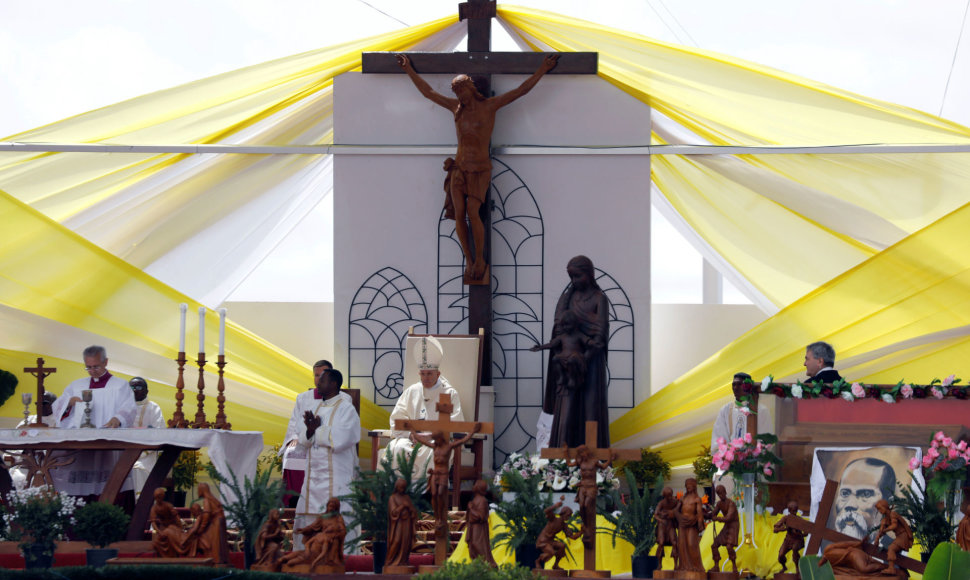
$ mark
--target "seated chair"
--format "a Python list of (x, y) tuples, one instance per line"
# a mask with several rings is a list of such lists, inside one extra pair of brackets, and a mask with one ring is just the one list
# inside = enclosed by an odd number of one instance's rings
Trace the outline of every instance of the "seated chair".
[[(480, 371), (484, 345), (484, 331), (480, 330), (478, 335), (443, 335), (413, 334), (413, 327), (406, 338), (404, 359), (405, 363), (403, 384), (407, 386), (419, 382), (418, 370), (412, 351), (421, 337), (432, 336), (438, 340), (443, 350), (443, 360), (439, 369), (442, 375), (458, 392), (465, 421), (479, 421), (478, 406), (481, 375)], [(461, 485), (462, 481), (473, 481), (481, 478), (483, 466), (484, 444), (486, 435), (476, 434), (464, 447), (470, 453), (460, 453), (461, 449), (457, 449), (451, 466), (452, 506), (458, 506)], [(391, 433), (389, 429), (368, 431), (372, 441), (371, 468), (376, 470), (383, 450), (381, 443), (390, 439)]]

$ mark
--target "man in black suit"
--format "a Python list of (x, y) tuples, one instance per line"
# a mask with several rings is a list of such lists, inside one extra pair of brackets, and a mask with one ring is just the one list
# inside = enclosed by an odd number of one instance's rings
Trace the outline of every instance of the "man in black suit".
[(838, 372), (834, 369), (835, 359), (835, 350), (831, 345), (825, 342), (820, 341), (809, 344), (806, 348), (804, 364), (809, 381), (815, 382), (832, 383), (842, 378)]

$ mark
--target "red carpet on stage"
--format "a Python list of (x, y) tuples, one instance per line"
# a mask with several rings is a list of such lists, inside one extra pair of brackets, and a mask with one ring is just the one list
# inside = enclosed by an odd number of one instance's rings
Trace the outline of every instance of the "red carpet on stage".
[[(85, 553), (55, 553), (54, 567), (73, 566), (83, 566), (87, 563)], [(346, 556), (346, 568), (348, 572), (354, 571), (367, 572), (373, 571), (372, 556)], [(24, 569), (24, 558), (18, 554), (0, 554), (0, 568), (13, 569)], [(411, 554), (409, 563), (416, 566), (433, 564), (433, 554)], [(242, 552), (230, 552), (230, 563), (234, 568), (244, 569), (244, 561)], [(131, 558), (135, 557), (154, 558), (154, 553), (119, 553), (119, 557)]]

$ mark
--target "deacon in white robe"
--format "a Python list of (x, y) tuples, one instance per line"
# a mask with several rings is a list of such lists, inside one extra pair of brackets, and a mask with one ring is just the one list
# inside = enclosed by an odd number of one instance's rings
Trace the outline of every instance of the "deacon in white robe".
[[(90, 377), (74, 381), (67, 386), (61, 396), (54, 402), (52, 409), (58, 428), (66, 429), (79, 428), (84, 419), (85, 404), (82, 400), (82, 391), (90, 389), (92, 393), (91, 412), (91, 422), (98, 428), (131, 427), (137, 411), (132, 390), (124, 379), (112, 376), (106, 369), (108, 361), (105, 349), (99, 346), (91, 346), (84, 350), (83, 359)], [(111, 472), (121, 455), (121, 451), (85, 451), (76, 453), (74, 463), (52, 470), (51, 474), (57, 490), (76, 496), (100, 495)], [(131, 477), (128, 477), (120, 490), (125, 491), (132, 489)]]
[[(295, 409), (306, 408), (307, 403), (304, 399), (313, 399), (315, 395), (315, 387), (305, 392), (298, 394), (294, 411), (289, 419), (285, 436), (279, 452), (282, 459), (282, 468), (285, 491), (290, 493), (284, 494), (284, 507), (296, 507), (296, 502), (301, 491), (305, 477), (307, 451), (305, 447), (298, 445), (299, 431), (305, 429), (302, 415), (297, 414)], [(322, 359), (317, 361), (312, 368), (314, 385), (318, 382), (320, 377), (325, 371), (333, 368), (330, 362)]]
[[(385, 453), (390, 453), (393, 467), (397, 469), (398, 458), (403, 450), (408, 457), (415, 450), (415, 443), (409, 430), (395, 430), (395, 421), (400, 420), (436, 420), (440, 417), (436, 406), (443, 392), (449, 396), (452, 406), (451, 421), (464, 421), (458, 393), (439, 372), (443, 353), (440, 343), (433, 337), (422, 337), (413, 352), (418, 366), (420, 381), (406, 388), (399, 398), (390, 416), (391, 439), (386, 448)], [(414, 476), (426, 475), (433, 456), (433, 449), (423, 445), (418, 447), (414, 467)]]
[[(129, 381), (129, 385), (132, 390), (137, 408), (133, 428), (165, 428), (166, 423), (159, 405), (148, 399), (148, 385), (146, 380), (140, 377), (134, 377)], [(159, 451), (143, 451), (134, 465), (131, 472), (136, 498), (140, 493), (157, 460)]]
[[(326, 511), (326, 505), (330, 498), (350, 493), (350, 482), (357, 464), (356, 445), (360, 439), (360, 420), (349, 394), (340, 391), (343, 376), (338, 370), (325, 370), (317, 382), (317, 387), (309, 397), (299, 397), (293, 412), (303, 426), (298, 431), (297, 445), (306, 451), (306, 473), (295, 513), (294, 530), (306, 526)], [(302, 537), (294, 535), (294, 550), (302, 549)], [(349, 507), (345, 501), (342, 506), (345, 513)]]
[[(741, 412), (735, 400), (723, 405), (719, 411), (712, 428), (711, 449), (712, 454), (718, 451), (717, 438), (723, 438), (728, 445), (737, 438), (743, 438), (747, 430), (747, 414)], [(757, 412), (757, 425), (758, 433), (774, 433), (774, 423), (769, 410), (765, 405), (759, 402)], [(752, 378), (746, 373), (738, 373), (733, 377), (732, 389), (736, 398), (744, 395), (746, 381)], [(734, 496), (735, 483), (731, 477), (719, 472), (716, 476), (716, 483), (724, 485), (729, 496)], [(759, 385), (753, 385), (749, 384), (748, 389), (760, 389)]]

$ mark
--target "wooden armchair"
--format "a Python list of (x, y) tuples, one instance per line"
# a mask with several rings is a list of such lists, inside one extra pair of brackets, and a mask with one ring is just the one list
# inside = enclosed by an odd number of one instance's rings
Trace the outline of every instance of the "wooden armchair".
[[(434, 336), (443, 347), (443, 360), (439, 369), (442, 375), (458, 392), (465, 421), (479, 421), (480, 372), (484, 346), (484, 332), (480, 330), (478, 335), (442, 335), (414, 334), (413, 329), (406, 338), (404, 378), (403, 384), (407, 386), (419, 382), (418, 369), (411, 352), (421, 337)], [(457, 507), (462, 482), (480, 479), (483, 468), (484, 442), (487, 436), (483, 434), (477, 434), (463, 447), (467, 452), (463, 453), (461, 448), (456, 449), (451, 468), (452, 505)], [(383, 449), (382, 444), (390, 439), (390, 429), (368, 431), (372, 441), (371, 469), (376, 469)]]

